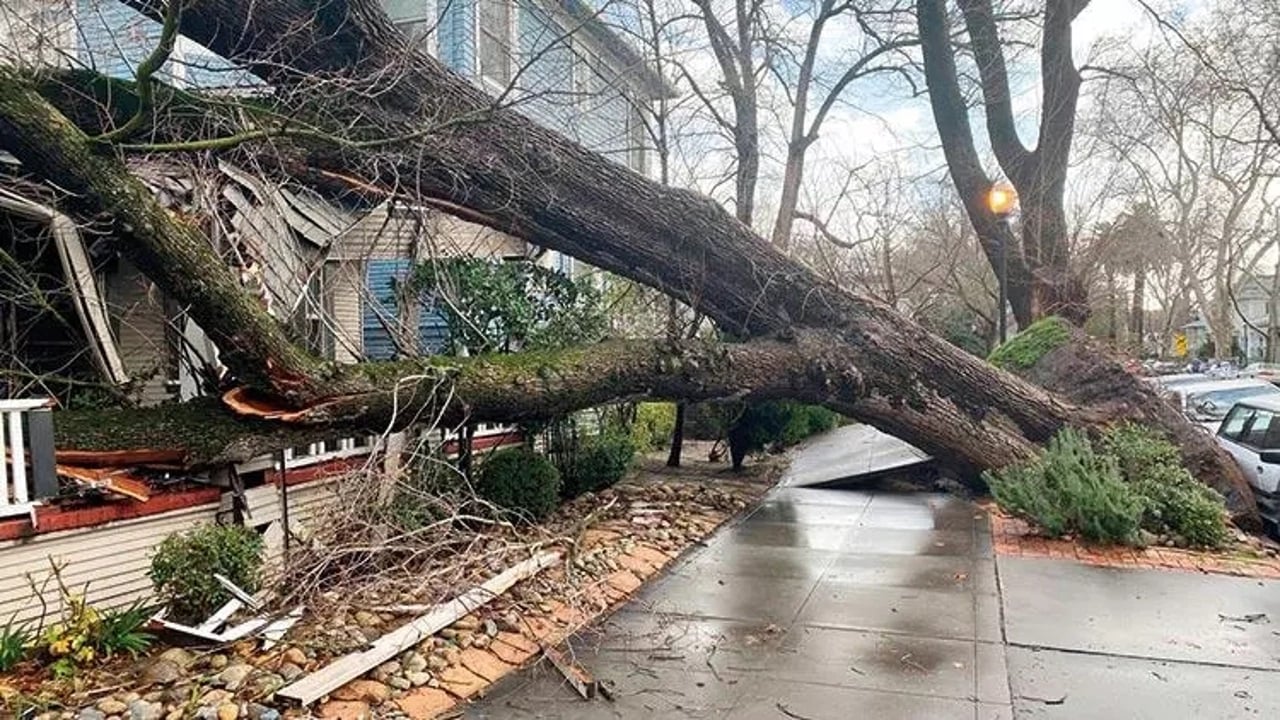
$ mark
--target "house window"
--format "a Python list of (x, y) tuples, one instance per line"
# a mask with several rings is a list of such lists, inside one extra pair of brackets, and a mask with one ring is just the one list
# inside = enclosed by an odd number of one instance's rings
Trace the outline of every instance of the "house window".
[(478, 47), (479, 70), (482, 77), (505, 89), (512, 79), (512, 9), (511, 0), (479, 0)]
[(406, 35), (414, 45), (430, 53), (435, 52), (434, 33), (436, 22), (435, 0), (384, 0), (383, 4), (388, 16), (402, 33)]
[(648, 130), (638, 108), (632, 107), (628, 117), (629, 126), (628, 130), (629, 146), (628, 163), (631, 169), (645, 175), (647, 168), (647, 160)]

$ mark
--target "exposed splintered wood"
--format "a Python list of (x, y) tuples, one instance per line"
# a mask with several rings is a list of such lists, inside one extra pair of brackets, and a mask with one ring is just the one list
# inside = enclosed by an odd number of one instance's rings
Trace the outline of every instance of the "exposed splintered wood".
[(401, 653), (503, 594), (517, 583), (560, 561), (561, 555), (557, 552), (547, 552), (522, 562), (448, 602), (435, 606), (430, 612), (379, 638), (369, 649), (347, 655), (277, 691), (276, 696), (308, 705)]

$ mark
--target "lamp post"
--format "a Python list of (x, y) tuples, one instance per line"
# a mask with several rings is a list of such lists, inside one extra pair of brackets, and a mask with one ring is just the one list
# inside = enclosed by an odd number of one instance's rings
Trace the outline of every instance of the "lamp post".
[(1013, 186), (1004, 182), (996, 182), (988, 192), (988, 207), (998, 220), (1003, 230), (999, 237), (1000, 247), (998, 275), (998, 317), (999, 341), (1002, 345), (1007, 339), (1007, 308), (1008, 258), (1007, 240), (1013, 234), (1008, 221), (1017, 204), (1017, 194)]

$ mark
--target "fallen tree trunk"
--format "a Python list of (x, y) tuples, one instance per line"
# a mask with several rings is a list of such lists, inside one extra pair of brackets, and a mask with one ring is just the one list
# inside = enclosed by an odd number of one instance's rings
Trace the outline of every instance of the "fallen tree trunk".
[[(207, 0), (191, 6), (181, 19), (182, 33), (247, 66), (301, 105), (322, 90), (331, 122), (403, 139), (394, 150), (312, 141), (304, 144), (306, 165), (287, 167), (302, 177), (341, 188), (370, 187), (394, 198), (404, 186), (458, 215), (525, 238), (650, 285), (687, 302), (736, 335), (789, 339), (815, 333), (859, 374), (859, 400), (825, 401), (837, 410), (867, 421), (963, 469), (985, 469), (1023, 460), (1065, 424), (1090, 428), (1131, 415), (1072, 403), (1003, 372), (946, 343), (881, 303), (842, 290), (780, 253), (706, 197), (656, 184), (508, 111), (494, 108), (485, 94), (432, 59), (411, 50), (374, 4), (363, 0), (329, 2), (322, 13), (303, 0)], [(206, 241), (156, 214), (153, 201), (127, 186), (124, 164), (90, 148), (88, 139), (51, 107), (14, 79), (0, 94), (0, 137), (31, 170), (75, 193), (69, 200), (84, 215), (110, 214), (138, 254), (154, 256), (142, 268), (170, 295), (193, 306), (198, 322), (220, 344), (230, 341), (245, 380), (297, 410), (325, 405), (331, 400), (380, 390), (368, 373), (321, 364), (278, 345), (279, 330), (225, 291), (235, 285), (227, 272), (222, 280), (194, 245)], [(1220, 450), (1205, 465), (1201, 479), (1239, 499), (1251, 497), (1239, 471)], [(1243, 499), (1232, 507), (1247, 522), (1256, 511)], [(1185, 421), (1147, 413), (1160, 422), (1185, 425)], [(219, 312), (225, 302), (237, 312)]]

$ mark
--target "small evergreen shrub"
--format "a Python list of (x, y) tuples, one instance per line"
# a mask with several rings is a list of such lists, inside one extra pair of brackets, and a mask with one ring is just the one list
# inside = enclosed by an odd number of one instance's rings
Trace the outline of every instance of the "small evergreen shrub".
[(216, 573), (221, 574), (249, 593), (259, 589), (263, 547), (261, 537), (252, 530), (232, 525), (204, 525), (188, 532), (171, 534), (158, 547), (152, 559), (149, 573), (158, 598), (169, 610), (172, 617), (180, 623), (200, 622), (231, 598), (230, 594), (212, 577)]
[(1068, 343), (1071, 338), (1070, 324), (1060, 317), (1050, 316), (1034, 323), (994, 349), (988, 357), (988, 361), (1001, 368), (1013, 371), (1030, 369), (1046, 354)]
[(622, 478), (630, 467), (636, 451), (635, 445), (630, 435), (615, 431), (607, 431), (599, 435), (583, 439), (578, 445), (567, 467), (562, 468), (563, 494), (567, 497), (575, 497), (584, 493), (597, 491), (612, 485)]
[(1143, 527), (1148, 532), (1173, 536), (1192, 546), (1211, 548), (1222, 546), (1228, 539), (1225, 504), (1221, 495), (1198, 481), (1183, 467), (1177, 447), (1153, 429), (1133, 423), (1126, 423), (1110, 429), (1103, 435), (1102, 446), (1105, 452), (1116, 460), (1124, 477), (1144, 500)]
[(544, 456), (523, 448), (514, 448), (496, 452), (481, 464), (476, 475), (475, 488), (479, 495), (490, 502), (516, 516), (526, 519), (542, 519), (552, 512), (558, 504), (561, 487), (561, 477), (555, 466)]
[(1036, 523), (1052, 536), (1074, 533), (1094, 542), (1133, 544), (1138, 543), (1140, 523), (1145, 504), (1143, 500), (1123, 478), (1115, 460), (1108, 455), (1095, 452), (1086, 435), (1067, 427), (1051, 440), (1043, 456), (1029, 463), (986, 473), (984, 477), (1001, 506)]
[(641, 402), (636, 407), (635, 419), (629, 430), (636, 450), (642, 452), (664, 447), (669, 444), (674, 430), (676, 419), (676, 407), (674, 403), (658, 402)]

